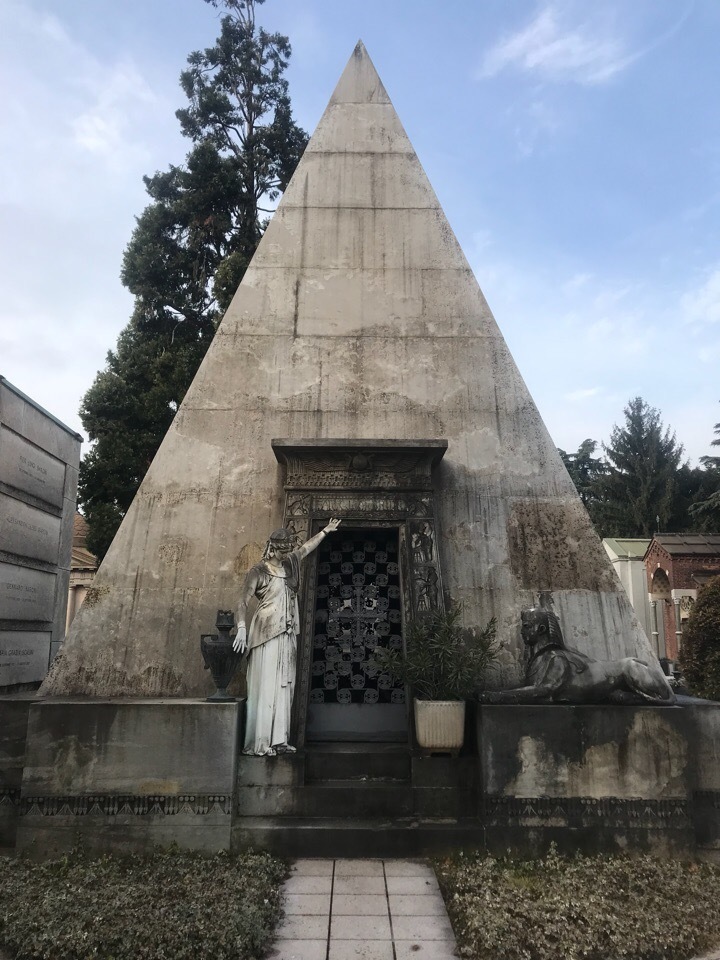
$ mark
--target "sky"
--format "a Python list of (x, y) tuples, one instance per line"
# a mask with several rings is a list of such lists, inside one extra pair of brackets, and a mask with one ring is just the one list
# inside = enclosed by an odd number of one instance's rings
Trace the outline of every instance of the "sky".
[[(368, 0), (267, 0), (257, 13), (260, 24), (289, 35), (294, 54), (287, 73), (296, 121), (312, 133), (357, 40), (362, 37), (556, 444), (573, 452), (586, 437), (607, 443), (630, 398), (639, 395), (659, 410), (693, 463), (710, 452), (720, 408), (720, 61), (720, 3), (713, 0)], [(81, 434), (78, 406), (132, 312), (132, 298), (118, 280), (122, 254), (147, 199), (141, 177), (182, 162), (189, 148), (173, 113), (186, 102), (177, 81), (189, 52), (212, 44), (219, 30), (217, 9), (198, 0), (0, 0), (0, 80), (4, 94), (0, 125), (0, 374)]]

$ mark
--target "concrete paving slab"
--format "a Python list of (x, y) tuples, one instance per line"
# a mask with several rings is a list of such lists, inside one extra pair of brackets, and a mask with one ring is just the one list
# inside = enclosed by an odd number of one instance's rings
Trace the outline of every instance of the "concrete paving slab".
[(426, 862), (414, 860), (343, 860), (299, 860), (291, 869), (291, 874), (284, 887), (285, 916), (269, 960), (424, 960), (456, 960), (457, 950), (452, 928), (431, 866)]
[(387, 890), (388, 894), (399, 894), (420, 896), (425, 895), (436, 894), (440, 891), (435, 877), (399, 876), (387, 876)]
[(285, 917), (280, 926), (278, 932), (280, 938), (286, 940), (313, 940), (327, 938), (328, 932), (328, 916), (303, 915)]
[[(333, 916), (388, 916), (388, 901), (385, 894), (365, 894), (361, 896), (353, 895), (335, 894), (332, 903), (332, 910)], [(427, 915), (430, 911), (424, 911)]]
[(362, 876), (383, 877), (383, 861), (378, 859), (356, 860), (346, 859), (346, 860), (335, 860), (335, 877), (358, 876)]
[(458, 954), (453, 943), (449, 941), (434, 941), (426, 943), (415, 941), (395, 941), (394, 946), (396, 960), (457, 960)]
[(396, 860), (386, 860), (384, 863), (386, 877), (401, 877), (413, 876), (429, 878), (434, 878), (435, 874), (431, 866), (426, 861)]
[(377, 940), (384, 940), (391, 942), (392, 936), (389, 918), (385, 916), (373, 916), (369, 918), (362, 916), (337, 916), (333, 915), (331, 919), (330, 935), (331, 939), (364, 941)]
[(326, 960), (327, 954), (327, 939), (302, 941), (281, 939), (276, 941), (268, 955), (268, 960)]
[(446, 907), (442, 897), (438, 892), (437, 896), (392, 895), (388, 897), (391, 916), (446, 916)]
[(385, 879), (381, 876), (349, 876), (344, 877), (336, 877), (333, 890), (334, 894), (347, 894), (351, 895), (376, 894), (385, 894)]
[(330, 911), (330, 893), (325, 894), (288, 894), (284, 899), (283, 907), (287, 916), (298, 915), (322, 915), (328, 918)]
[(286, 882), (284, 888), (284, 893), (289, 894), (327, 894), (331, 893), (332, 887), (332, 876), (295, 875), (290, 877)]
[(440, 916), (394, 916), (392, 928), (395, 941), (411, 940), (423, 942), (439, 940), (449, 940), (455, 942), (454, 934), (448, 918)]
[(328, 960), (394, 960), (393, 947), (391, 941), (382, 941), (362, 942), (355, 940), (331, 940), (329, 949)]
[(291, 868), (291, 875), (316, 876), (333, 876), (334, 861), (330, 859), (303, 859), (297, 861)]

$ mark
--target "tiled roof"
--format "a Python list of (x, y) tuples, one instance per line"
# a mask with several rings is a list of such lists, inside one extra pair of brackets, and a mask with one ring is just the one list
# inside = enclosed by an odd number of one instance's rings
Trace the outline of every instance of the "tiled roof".
[(650, 539), (628, 538), (605, 538), (603, 542), (615, 553), (618, 558), (627, 559), (642, 559), (644, 556), (651, 541)]
[(656, 542), (671, 555), (687, 555), (720, 556), (720, 533), (702, 534), (671, 534), (657, 533), (654, 538), (654, 542)]

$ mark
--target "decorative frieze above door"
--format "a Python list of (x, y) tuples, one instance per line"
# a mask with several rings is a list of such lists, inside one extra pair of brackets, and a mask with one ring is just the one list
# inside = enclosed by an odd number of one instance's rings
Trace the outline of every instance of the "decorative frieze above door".
[(301, 629), (294, 714), (294, 742), (302, 746), (306, 739), (345, 740), (406, 740), (408, 731), (404, 691), (377, 674), (371, 657), (375, 647), (403, 643), (405, 626), (413, 617), (443, 606), (442, 578), (438, 552), (432, 472), (447, 450), (446, 440), (273, 440), (272, 447), (279, 462), (286, 468), (284, 525), (294, 530), (301, 542), (320, 530), (331, 516), (343, 520), (340, 528), (308, 562), (301, 585)]

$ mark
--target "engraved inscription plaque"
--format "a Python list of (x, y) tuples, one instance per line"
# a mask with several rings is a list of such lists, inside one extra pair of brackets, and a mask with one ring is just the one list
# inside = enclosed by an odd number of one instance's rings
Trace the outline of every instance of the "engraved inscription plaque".
[(65, 476), (65, 467), (63, 463), (30, 443), (4, 426), (0, 426), (0, 481), (14, 488), (55, 506), (62, 507)]
[(20, 556), (43, 561), (54, 564), (58, 563), (58, 555), (61, 526), (61, 519), (29, 505), (0, 492), (0, 550)]
[(44, 621), (51, 622), (53, 618), (55, 583), (55, 575), (0, 561), (0, 620)]
[(50, 652), (51, 632), (0, 631), (0, 687), (41, 681), (47, 672)]

